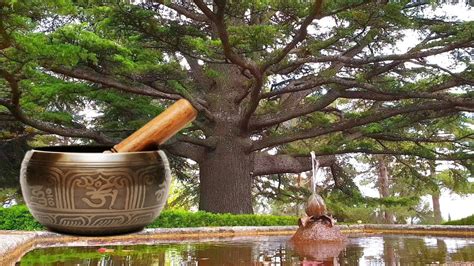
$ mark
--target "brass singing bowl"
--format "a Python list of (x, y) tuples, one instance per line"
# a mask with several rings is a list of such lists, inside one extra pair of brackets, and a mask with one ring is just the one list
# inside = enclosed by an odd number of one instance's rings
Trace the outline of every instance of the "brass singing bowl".
[(85, 235), (105, 235), (125, 233), (141, 230), (155, 219), (163, 208), (167, 199), (171, 179), (169, 165), (166, 155), (161, 151), (152, 151), (121, 153), (102, 153), (108, 147), (76, 146), (69, 147), (49, 147), (31, 150), (26, 154), (22, 163), (20, 180), (23, 196), (28, 207), (34, 218), (50, 230), (65, 233)]

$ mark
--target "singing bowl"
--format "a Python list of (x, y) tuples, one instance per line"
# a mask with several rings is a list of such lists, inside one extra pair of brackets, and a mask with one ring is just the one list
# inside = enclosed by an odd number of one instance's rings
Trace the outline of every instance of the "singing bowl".
[(166, 155), (161, 151), (152, 151), (121, 153), (102, 153), (108, 147), (73, 146), (69, 147), (49, 147), (31, 150), (26, 154), (22, 163), (20, 180), (23, 196), (30, 211), (36, 220), (50, 230), (63, 233), (86, 235), (107, 235), (131, 232), (141, 230), (155, 219), (163, 208), (167, 199), (171, 179), (169, 165)]

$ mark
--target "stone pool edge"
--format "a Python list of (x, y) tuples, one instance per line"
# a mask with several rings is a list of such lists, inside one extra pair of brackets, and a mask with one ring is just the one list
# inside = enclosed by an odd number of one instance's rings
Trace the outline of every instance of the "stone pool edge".
[[(209, 241), (227, 237), (260, 236), (283, 235), (290, 235), (294, 233), (298, 227), (296, 226), (259, 226), (257, 227), (237, 226), (235, 227), (206, 227), (184, 228), (159, 228), (147, 229), (134, 233), (122, 235), (91, 237), (67, 235), (45, 231), (4, 231), (0, 230), (0, 265), (12, 265), (20, 259), (24, 254), (33, 249), (48, 246), (64, 246), (67, 242), (67, 246), (86, 246), (119, 245), (150, 244), (173, 240), (182, 240), (187, 239)], [(436, 235), (445, 236), (474, 237), (474, 226), (454, 226), (432, 225), (404, 225), (359, 224), (355, 225), (336, 225), (344, 234), (380, 234), (384, 233), (397, 234)]]

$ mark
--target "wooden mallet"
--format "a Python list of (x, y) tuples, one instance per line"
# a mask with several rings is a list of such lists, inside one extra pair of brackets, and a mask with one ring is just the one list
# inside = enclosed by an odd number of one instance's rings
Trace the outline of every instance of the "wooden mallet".
[(105, 152), (115, 152), (119, 153), (124, 152), (133, 152), (146, 150), (158, 145), (162, 144), (191, 122), (196, 118), (198, 112), (188, 100), (180, 99), (141, 128), (136, 131), (118, 144), (114, 146), (111, 150)]

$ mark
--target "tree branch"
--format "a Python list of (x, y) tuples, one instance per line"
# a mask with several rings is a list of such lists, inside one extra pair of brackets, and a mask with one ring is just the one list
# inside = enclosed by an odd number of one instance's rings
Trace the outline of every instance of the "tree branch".
[[(372, 34), (376, 33), (376, 29), (370, 29), (362, 39), (361, 41), (360, 41), (349, 49), (341, 53), (341, 56), (346, 57), (352, 58), (363, 50), (368, 44), (372, 38)], [(296, 93), (293, 93), (286, 99), (282, 105), (285, 108), (292, 106), (300, 102), (303, 98), (307, 96), (311, 90), (302, 90)], [(320, 71), (320, 73), (336, 73), (343, 68), (345, 64), (343, 62), (339, 62), (333, 61), (329, 67), (324, 70)], [(322, 78), (320, 74), (315, 78), (319, 79)]]
[(419, 58), (440, 54), (451, 51), (455, 49), (472, 47), (474, 43), (472, 40), (462, 42), (450, 44), (440, 48), (436, 48), (423, 51), (404, 53), (406, 54), (398, 54), (386, 55), (364, 58), (366, 59), (359, 59), (343, 55), (335, 56), (324, 56), (308, 58), (302, 58), (298, 60), (293, 61), (292, 64), (297, 64), (299, 65), (307, 63), (320, 63), (335, 62), (339, 62), (350, 65), (354, 65), (358, 66), (373, 63), (386, 61), (409, 60)]
[(463, 73), (455, 73), (446, 68), (440, 66), (435, 64), (428, 64), (428, 63), (417, 60), (410, 60), (409, 62), (411, 63), (429, 67), (445, 72), (453, 77), (454, 80), (461, 80), (470, 85), (474, 85), (474, 80), (470, 80), (466, 78), (461, 75)]
[(70, 137), (75, 137), (92, 139), (99, 143), (104, 144), (111, 144), (115, 142), (99, 132), (96, 132), (85, 129), (74, 129), (59, 127), (51, 123), (36, 120), (29, 117), (23, 112), (20, 106), (20, 89), (18, 80), (11, 74), (3, 70), (0, 71), (0, 76), (4, 78), (7, 82), (12, 91), (12, 96), (10, 102), (2, 99), (0, 99), (0, 104), (6, 107), (17, 120), (25, 124), (42, 131), (63, 136)]
[(194, 2), (198, 7), (205, 15), (208, 18), (212, 21), (216, 20), (216, 16), (207, 6), (202, 0), (194, 0)]
[(203, 69), (203, 67), (198, 63), (198, 59), (191, 57), (185, 54), (183, 55), (190, 67), (190, 73), (193, 78), (193, 80), (203, 88), (210, 87), (212, 83), (212, 80), (205, 75)]
[(313, 20), (321, 16), (322, 11), (323, 7), (323, 0), (316, 0), (310, 11), (310, 14), (304, 19), (299, 28), (299, 29), (294, 37), (291, 42), (286, 45), (282, 50), (278, 52), (276, 56), (270, 55), (270, 60), (262, 65), (261, 70), (263, 73), (271, 66), (278, 63), (286, 57), (290, 51), (306, 38), (307, 32), (307, 27), (311, 24)]
[(327, 84), (332, 82), (331, 79), (323, 78), (315, 78), (311, 75), (312, 76), (306, 76), (296, 80), (291, 81), (285, 88), (281, 89), (276, 89), (269, 92), (263, 93), (260, 96), (261, 99), (265, 99), (272, 98), (272, 97), (284, 94), (313, 89), (313, 88), (318, 87), (322, 85)]
[(234, 64), (242, 68), (242, 71), (249, 70), (252, 75), (255, 79), (254, 83), (251, 89), (249, 102), (243, 113), (240, 124), (243, 131), (247, 131), (249, 119), (258, 106), (260, 92), (263, 85), (263, 73), (254, 61), (240, 56), (233, 51), (230, 43), (226, 25), (225, 24), (224, 17), (226, 1), (224, 0), (216, 1), (217, 13), (212, 12), (202, 0), (194, 0), (195, 3), (208, 18), (214, 23), (216, 31), (221, 41), (225, 57), (231, 61)]
[(231, 62), (239, 66), (244, 69), (248, 69), (256, 79), (261, 78), (262, 74), (255, 62), (245, 58), (242, 58), (233, 51), (230, 43), (226, 25), (224, 19), (225, 5), (225, 1), (221, 0), (216, 2), (218, 8), (217, 13), (212, 12), (202, 0), (194, 0), (195, 3), (200, 9), (214, 24), (217, 31), (219, 37), (222, 43), (222, 47), (225, 55)]
[(296, 106), (289, 109), (285, 109), (277, 113), (268, 114), (259, 116), (252, 120), (250, 124), (250, 130), (256, 130), (271, 126), (276, 125), (285, 121), (321, 110), (328, 106), (338, 98), (339, 98), (340, 94), (338, 90), (333, 89), (329, 91), (315, 102)]
[(206, 148), (199, 145), (197, 145), (187, 142), (179, 141), (175, 138), (172, 138), (162, 145), (159, 148), (164, 150), (174, 155), (182, 157), (191, 159), (197, 162), (202, 161), (205, 157), (206, 152)]
[(195, 13), (192, 11), (186, 8), (175, 3), (171, 3), (165, 4), (163, 0), (160, 0), (159, 3), (175, 11), (179, 14), (184, 16), (192, 20), (202, 22), (209, 22), (209, 19), (201, 14)]
[(260, 93), (261, 89), (263, 86), (263, 80), (261, 76), (260, 78), (256, 79), (256, 81), (252, 89), (251, 90), (249, 102), (247, 106), (244, 111), (240, 124), (240, 128), (245, 132), (249, 130), (249, 123), (252, 116), (258, 106), (260, 98)]
[[(381, 67), (377, 67), (365, 75), (365, 78), (369, 80), (370, 79), (395, 68), (401, 64), (407, 61), (408, 60), (397, 60)], [(419, 51), (420, 49), (430, 41), (439, 38), (443, 38), (440, 36), (433, 36), (430, 34), (423, 40), (415, 46), (409, 50), (408, 51), (407, 53), (411, 53)]]
[(437, 143), (456, 142), (466, 138), (471, 138), (474, 134), (470, 134), (457, 138), (451, 138), (431, 137), (427, 138), (421, 137), (411, 137), (398, 135), (394, 135), (382, 133), (378, 133), (376, 134), (363, 134), (363, 136), (379, 140), (394, 142), (416, 142)]
[(148, 86), (144, 84), (126, 84), (122, 81), (120, 81), (108, 75), (101, 73), (95, 72), (94, 70), (83, 67), (71, 69), (64, 67), (46, 67), (50, 70), (56, 73), (66, 75), (66, 76), (89, 81), (95, 83), (100, 84), (107, 87), (110, 87), (126, 92), (158, 98), (177, 100), (182, 98), (182, 96), (176, 93), (166, 93), (161, 90), (156, 90), (155, 88)]
[[(309, 104), (302, 105), (274, 114), (264, 115), (256, 118), (251, 124), (252, 130), (275, 125), (284, 121), (322, 109), (338, 98), (363, 99), (378, 101), (391, 101), (405, 99), (435, 99), (452, 103), (460, 107), (467, 108), (474, 108), (473, 102), (469, 98), (453, 97), (448, 94), (421, 92), (400, 92), (394, 93), (381, 91), (377, 86), (369, 83), (365, 83), (350, 79), (335, 77), (334, 78), (316, 79), (313, 81), (309, 81), (298, 80), (284, 89), (276, 92), (267, 93), (265, 96), (272, 96), (281, 93), (287, 93), (295, 91), (303, 90), (322, 85), (332, 83), (342, 85), (348, 88), (356, 87), (365, 89), (371, 92), (359, 91), (334, 90), (329, 92), (325, 98), (321, 98), (315, 105)], [(469, 80), (455, 78), (433, 86), (433, 89), (448, 88), (464, 84), (464, 82), (469, 82)], [(297, 84), (304, 84), (298, 87)]]
[(198, 145), (204, 147), (208, 149), (215, 149), (215, 143), (214, 143), (208, 139), (201, 139), (193, 137), (182, 135), (180, 135), (175, 138), (179, 141), (193, 144)]
[[(283, 154), (277, 155), (270, 155), (264, 152), (259, 152), (255, 154), (254, 163), (253, 176), (276, 174), (287, 173), (299, 173), (311, 170), (312, 169), (311, 158), (310, 156), (295, 156)], [(335, 162), (335, 156), (321, 156), (318, 158), (321, 167), (327, 167)]]
[(2, 19), (0, 19), (0, 35), (2, 38), (1, 42), (0, 43), (0, 50), (2, 50), (11, 46), (12, 43), (11, 40), (10, 36), (5, 29), (5, 27)]
[[(364, 99), (378, 101), (393, 101), (405, 99), (434, 99), (449, 102), (461, 107), (474, 107), (472, 99), (465, 97), (453, 96), (449, 94), (445, 93), (415, 92), (408, 91), (401, 89), (397, 92), (384, 92), (374, 85), (368, 83), (364, 83), (353, 80), (340, 78), (331, 79), (336, 83), (351, 88), (356, 87), (364, 89), (368, 91), (347, 91), (349, 90), (340, 91), (340, 98), (359, 99)], [(466, 80), (464, 79), (451, 79), (439, 84), (432, 86), (432, 88), (447, 87), (451, 88), (457, 86), (465, 84)]]
[(214, 118), (210, 111), (203, 105), (204, 101), (201, 99), (195, 99), (190, 97), (186, 97), (177, 93), (169, 93), (161, 91), (144, 84), (123, 84), (125, 83), (105, 74), (98, 73), (93, 70), (82, 67), (82, 68), (69, 69), (64, 67), (50, 67), (49, 69), (53, 72), (71, 77), (89, 81), (95, 83), (100, 84), (104, 86), (114, 88), (126, 92), (158, 98), (175, 100), (185, 98), (189, 100), (195, 108), (207, 118), (212, 121)]
[(348, 119), (332, 125), (328, 127), (318, 127), (293, 133), (291, 135), (287, 135), (265, 138), (259, 141), (254, 142), (251, 149), (253, 151), (286, 143), (292, 142), (298, 140), (316, 137), (334, 132), (341, 131), (360, 126), (375, 122), (380, 121), (393, 116), (415, 112), (452, 108), (455, 106), (451, 103), (437, 102), (428, 102), (423, 104), (406, 106), (406, 107), (387, 109), (374, 110), (372, 114), (361, 118)]

